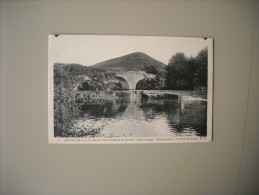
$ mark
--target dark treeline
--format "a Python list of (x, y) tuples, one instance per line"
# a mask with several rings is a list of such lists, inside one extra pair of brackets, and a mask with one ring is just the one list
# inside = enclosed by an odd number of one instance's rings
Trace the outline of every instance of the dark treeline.
[(208, 67), (208, 52), (207, 48), (205, 48), (200, 51), (196, 57), (189, 57), (191, 58), (186, 57), (184, 53), (179, 52), (172, 56), (168, 64), (165, 68), (165, 89), (178, 90), (192, 90), (207, 89), (207, 83), (208, 73), (207, 75)]
[(84, 66), (77, 64), (71, 64), (55, 63), (54, 66), (54, 80), (58, 78), (62, 79), (63, 82), (62, 87), (68, 89), (72, 90), (70, 89), (87, 90), (117, 90), (121, 89), (120, 82), (114, 77), (116, 77), (116, 73), (112, 71), (110, 71), (104, 70), (100, 68), (93, 68)]
[(170, 60), (164, 71), (160, 71), (155, 68), (157, 67), (151, 66), (145, 66), (143, 70), (148, 73), (156, 75), (154, 79), (145, 79), (140, 81), (137, 85), (137, 89), (156, 90), (166, 89), (167, 90), (206, 90), (207, 88), (208, 55), (208, 51), (206, 47), (200, 51), (196, 57), (188, 57), (183, 53), (179, 52), (172, 56)]

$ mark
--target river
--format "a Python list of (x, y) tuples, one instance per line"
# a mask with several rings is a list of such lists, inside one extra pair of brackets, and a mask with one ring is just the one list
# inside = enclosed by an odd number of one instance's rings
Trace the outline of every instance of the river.
[[(128, 91), (124, 93), (130, 94), (128, 98), (120, 99), (109, 101), (87, 104), (85, 104), (81, 107), (80, 114), (73, 122), (73, 129), (86, 129), (88, 128), (100, 130), (99, 137), (104, 137), (108, 138), (115, 137), (164, 137), (187, 136), (207, 136), (207, 101), (201, 98), (193, 97), (178, 93), (174, 96), (163, 96), (163, 98), (152, 98), (150, 95), (148, 99), (143, 100), (143, 98), (139, 97), (135, 91)], [(153, 95), (160, 94), (155, 91), (148, 92)]]

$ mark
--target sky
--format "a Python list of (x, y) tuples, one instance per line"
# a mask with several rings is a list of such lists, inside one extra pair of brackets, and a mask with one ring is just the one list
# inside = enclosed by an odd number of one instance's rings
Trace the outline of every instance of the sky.
[(107, 35), (59, 35), (57, 38), (53, 35), (49, 35), (49, 63), (53, 64), (54, 62), (67, 63), (77, 63), (86, 66), (90, 66), (100, 62), (125, 55), (135, 52), (142, 52), (157, 60), (167, 64), (170, 58), (177, 52), (183, 52), (188, 57), (192, 56), (195, 57), (199, 51), (208, 45), (209, 41), (202, 38), (178, 37), (143, 36), (129, 36)]

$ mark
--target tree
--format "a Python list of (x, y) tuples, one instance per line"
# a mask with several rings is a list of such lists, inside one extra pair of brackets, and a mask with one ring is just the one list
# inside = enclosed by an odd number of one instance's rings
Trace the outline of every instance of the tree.
[(208, 70), (208, 50), (207, 48), (203, 48), (198, 54), (196, 58), (196, 70), (194, 74), (195, 74), (194, 79), (194, 85), (197, 87), (203, 87), (207, 88)]
[(181, 90), (186, 89), (186, 88), (188, 84), (186, 79), (186, 75), (188, 63), (188, 59), (185, 55), (184, 53), (179, 52), (174, 55), (173, 55), (169, 61), (168, 65), (165, 68), (166, 72), (165, 77), (165, 84), (167, 89), (172, 89)]
[(207, 70), (208, 65), (207, 60), (208, 62), (208, 52), (207, 48), (205, 48), (200, 51), (196, 57), (193, 57), (187, 58), (184, 53), (179, 52), (172, 56), (168, 64), (165, 68), (166, 71), (165, 76), (165, 88), (167, 89), (180, 90), (193, 90), (197, 88), (197, 89), (201, 87), (207, 88), (207, 81), (208, 73), (207, 75), (208, 68)]
[(159, 72), (155, 66), (153, 65), (150, 66), (146, 65), (145, 65), (143, 69), (146, 73), (153, 74), (157, 74)]

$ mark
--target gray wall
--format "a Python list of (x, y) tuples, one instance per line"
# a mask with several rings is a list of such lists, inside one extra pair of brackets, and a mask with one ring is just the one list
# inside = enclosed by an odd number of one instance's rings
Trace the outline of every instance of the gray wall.
[[(100, 1), (20, 1), (1, 1), (1, 27), (1, 97), (1, 195), (98, 195), (168, 195), (176, 194), (193, 195), (222, 195), (243, 194), (248, 195), (259, 194), (258, 182), (259, 178), (259, 134), (258, 127), (259, 111), (258, 107), (259, 97), (259, 1), (253, 1)], [(213, 142), (196, 144), (157, 144), (135, 145), (50, 145), (47, 141), (47, 57), (47, 36), (54, 33), (77, 34), (103, 34), (148, 35), (214, 37), (214, 81)]]

